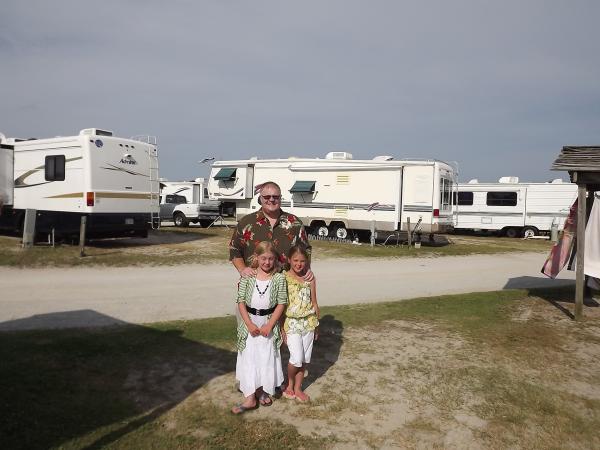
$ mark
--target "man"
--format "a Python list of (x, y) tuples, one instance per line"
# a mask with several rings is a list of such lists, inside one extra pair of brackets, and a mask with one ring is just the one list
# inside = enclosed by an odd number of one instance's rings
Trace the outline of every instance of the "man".
[[(280, 255), (281, 263), (285, 263), (287, 259), (286, 254), (292, 246), (298, 244), (303, 244), (310, 254), (311, 248), (302, 222), (295, 215), (281, 211), (281, 189), (276, 183), (270, 181), (261, 185), (259, 191), (259, 202), (262, 208), (254, 213), (248, 214), (239, 221), (229, 245), (231, 261), (242, 277), (255, 275), (255, 270), (251, 268), (249, 259), (254, 252), (256, 245), (263, 241), (271, 241)], [(315, 277), (309, 268), (305, 277), (306, 281), (310, 281)]]

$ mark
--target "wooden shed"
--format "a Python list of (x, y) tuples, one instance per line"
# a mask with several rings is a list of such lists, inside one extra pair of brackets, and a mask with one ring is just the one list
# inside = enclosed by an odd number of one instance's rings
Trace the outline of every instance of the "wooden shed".
[(558, 157), (552, 165), (552, 170), (559, 170), (568, 171), (571, 181), (578, 185), (578, 199), (576, 245), (576, 287), (574, 319), (581, 320), (583, 313), (583, 307), (586, 288), (584, 268), (585, 262), (585, 231), (594, 198), (593, 192), (600, 191), (600, 146), (564, 146)]

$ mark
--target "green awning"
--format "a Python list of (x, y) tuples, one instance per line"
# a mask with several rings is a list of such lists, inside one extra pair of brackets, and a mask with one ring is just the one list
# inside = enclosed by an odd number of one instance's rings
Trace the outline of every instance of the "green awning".
[(217, 174), (214, 177), (215, 180), (235, 180), (236, 168), (221, 168)]
[(291, 193), (313, 193), (315, 190), (315, 186), (316, 182), (314, 181), (296, 181), (292, 187), (289, 191)]

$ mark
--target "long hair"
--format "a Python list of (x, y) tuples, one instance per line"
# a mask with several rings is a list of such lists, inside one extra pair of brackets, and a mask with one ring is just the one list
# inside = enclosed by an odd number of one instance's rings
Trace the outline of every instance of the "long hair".
[(251, 268), (255, 269), (258, 268), (258, 257), (263, 254), (267, 253), (271, 253), (274, 255), (275, 259), (273, 267), (273, 271), (277, 271), (280, 267), (280, 261), (279, 252), (275, 248), (272, 242), (268, 241), (262, 241), (256, 246), (253, 254), (250, 258)]

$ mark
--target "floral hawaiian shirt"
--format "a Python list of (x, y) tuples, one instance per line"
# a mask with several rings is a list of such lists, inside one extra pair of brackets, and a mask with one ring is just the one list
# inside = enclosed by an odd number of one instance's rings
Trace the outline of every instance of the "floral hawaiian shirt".
[(264, 214), (262, 210), (258, 211), (247, 215), (240, 220), (234, 232), (229, 245), (230, 253), (230, 260), (237, 258), (243, 258), (246, 264), (250, 266), (250, 258), (253, 254), (256, 247), (261, 241), (271, 241), (280, 254), (280, 262), (284, 265), (287, 261), (286, 254), (292, 246), (303, 243), (310, 255), (311, 247), (308, 241), (305, 229), (301, 221), (295, 215), (282, 211), (274, 227), (271, 227), (269, 220)]

